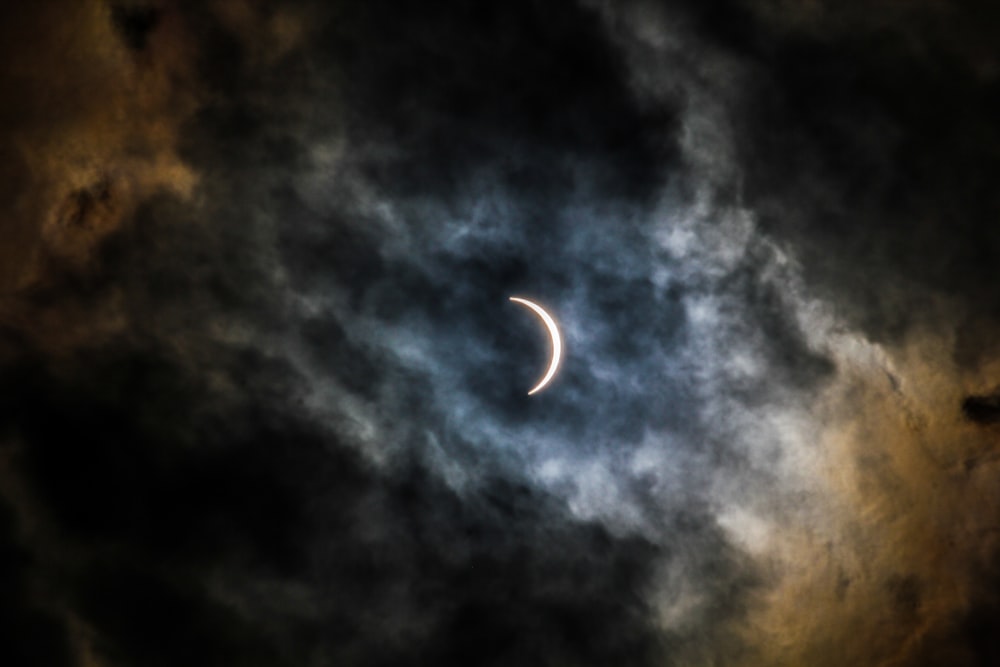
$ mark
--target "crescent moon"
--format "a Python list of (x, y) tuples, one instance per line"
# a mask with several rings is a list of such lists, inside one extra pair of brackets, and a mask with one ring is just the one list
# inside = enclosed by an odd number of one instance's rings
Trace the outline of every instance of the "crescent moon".
[(539, 316), (547, 329), (551, 340), (551, 357), (547, 371), (534, 388), (529, 391), (527, 395), (532, 395), (544, 388), (554, 376), (560, 363), (562, 355), (562, 340), (555, 320), (539, 305), (529, 300), (518, 297), (509, 297), (510, 301), (526, 306)]

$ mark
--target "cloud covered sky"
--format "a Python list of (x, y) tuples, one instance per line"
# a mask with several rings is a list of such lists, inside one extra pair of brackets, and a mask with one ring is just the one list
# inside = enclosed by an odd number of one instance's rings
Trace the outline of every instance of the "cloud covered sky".
[[(0, 608), (0, 664), (94, 667), (221, 665), (871, 666), (994, 665), (1000, 657), (999, 423), (1000, 197), (993, 181), (1000, 172), (1000, 12), (983, 2), (562, 0), (461, 3), (58, 0), (5, 9), (0, 25), (0, 189)], [(526, 395), (548, 360), (547, 342), (531, 315), (506, 299), (516, 294), (542, 302), (560, 322), (567, 352), (559, 375), (543, 393)]]

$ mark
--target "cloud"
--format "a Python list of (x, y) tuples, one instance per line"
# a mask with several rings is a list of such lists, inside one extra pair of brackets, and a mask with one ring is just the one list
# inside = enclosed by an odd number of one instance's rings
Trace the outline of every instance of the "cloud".
[[(13, 295), (5, 345), (2, 424), (5, 450), (25, 491), (14, 500), (19, 516), (45, 527), (18, 546), (38, 558), (40, 578), (59, 583), (41, 597), (76, 634), (73, 649), (106, 664), (325, 663), (351, 664), (548, 662), (653, 664), (668, 650), (654, 626), (646, 596), (662, 546), (642, 535), (621, 533), (569, 511), (559, 497), (533, 483), (523, 468), (521, 447), (494, 437), (512, 424), (520, 393), (483, 382), (450, 355), (458, 351), (475, 367), (524, 373), (496, 345), (532, 334), (509, 323), (497, 331), (494, 310), (472, 305), (530, 268), (519, 243), (495, 258), (491, 242), (469, 252), (439, 248), (438, 228), (417, 216), (409, 160), (375, 164), (380, 133), (400, 119), (369, 118), (366, 135), (340, 104), (315, 105), (317, 93), (358, 94), (352, 110), (385, 109), (385, 90), (365, 90), (359, 75), (391, 54), (352, 64), (343, 52), (324, 54), (320, 37), (263, 60), (245, 56), (241, 40), (259, 24), (221, 11), (200, 14), (197, 79), (213, 89), (179, 125), (176, 158), (199, 178), (191, 191), (150, 186), (126, 207), (102, 180), (74, 191), (65, 216), (103, 224), (80, 254), (68, 254)], [(447, 101), (454, 88), (474, 83), (455, 61), (456, 79), (426, 98), (414, 87), (414, 104), (448, 111), (439, 122), (500, 145), (506, 133), (544, 137), (555, 127), (561, 93), (530, 83), (513, 101), (520, 127), (504, 128), (506, 115), (484, 107), (467, 127)], [(590, 119), (591, 81), (581, 78), (565, 90), (584, 99), (564, 136), (557, 136), (551, 154), (579, 151), (583, 162), (611, 161), (631, 169), (647, 150), (640, 135), (592, 136), (620, 106), (610, 94), (597, 121)], [(516, 5), (505, 20), (530, 20), (562, 53), (554, 68), (580, 62), (601, 73), (604, 66), (577, 41), (599, 37), (599, 24), (566, 5), (560, 17), (582, 17), (576, 29)], [(510, 174), (519, 212), (539, 211), (522, 229), (528, 237), (552, 195), (573, 183), (573, 164), (559, 166), (551, 181), (532, 182), (541, 165), (530, 140), (515, 151), (526, 174)], [(492, 170), (492, 154), (473, 151), (430, 164), (438, 192), (428, 203), (460, 211), (475, 194), (447, 188), (448, 159), (459, 159), (469, 172)], [(91, 337), (77, 329), (61, 338), (31, 313), (50, 313), (53, 331), (105, 309), (116, 324)], [(162, 14), (140, 50), (133, 34), (118, 54), (157, 59), (168, 17)], [(629, 178), (591, 168), (587, 177), (607, 193), (641, 187)], [(515, 62), (495, 61), (496, 75), (513, 84), (539, 51)], [(491, 395), (504, 416), (474, 427), (460, 415), (483, 409)], [(396, 206), (404, 213), (409, 246), (384, 234)], [(456, 38), (462, 27), (443, 13), (428, 30)], [(384, 28), (373, 8), (355, 17), (369, 33)], [(411, 151), (428, 150), (428, 137), (404, 127)], [(324, 162), (324, 149), (347, 141), (345, 161)], [(709, 524), (692, 521), (682, 529), (715, 540)], [(395, 193), (379, 174), (406, 175)], [(470, 95), (505, 96), (490, 84)], [(406, 47), (423, 58), (424, 43), (416, 39)], [(603, 72), (608, 88), (619, 86), (612, 72)], [(529, 119), (537, 97), (543, 119)], [(510, 239), (506, 220), (494, 240)], [(331, 65), (315, 74), (314, 57)]]
[(51, 3), (13, 8), (4, 13), (4, 65), (0, 77), (5, 100), (0, 148), (7, 157), (1, 179), (5, 184), (5, 242), (0, 261), (0, 290), (4, 295), (0, 318), (6, 327), (21, 329), (28, 323), (32, 337), (53, 347), (72, 345), (78, 338), (97, 339), (126, 325), (115, 303), (96, 304), (89, 314), (28, 302), (16, 296), (28, 289), (46, 290), (50, 280), (61, 282), (60, 276), (86, 271), (104, 240), (115, 233), (145, 198), (162, 191), (189, 197), (198, 177), (178, 155), (176, 141), (180, 124), (192, 110), (197, 96), (189, 74), (191, 52), (185, 43), (183, 22), (177, 11), (165, 9), (156, 23), (143, 30), (146, 49), (131, 49), (126, 42), (137, 37), (121, 34), (122, 11), (97, 1), (81, 3)]
[[(1, 611), (39, 629), (11, 651), (53, 635), (52, 649), (100, 664), (833, 664), (976, 664), (990, 654), (995, 515), (992, 388), (989, 196), (977, 169), (989, 171), (988, 104), (979, 105), (968, 48), (923, 21), (939, 9), (771, 4), (535, 3), (408, 9), (385, 3), (227, 3), (130, 3), (64, 8), (80, 27), (70, 37), (51, 9), (18, 10), (17, 21), (57, 44), (24, 68), (42, 76), (35, 85), (13, 70), (5, 84), (15, 100), (3, 141), (17, 149), (16, 267), (8, 271), (0, 352), (0, 445), (11, 481), (1, 550), (15, 562), (15, 594)], [(524, 396), (545, 360), (544, 338), (506, 297), (533, 295), (558, 316), (567, 358), (550, 390)], [(886, 45), (845, 36), (871, 34), (899, 15)], [(930, 87), (938, 102), (925, 108), (912, 103)], [(67, 100), (39, 118), (51, 95)]]

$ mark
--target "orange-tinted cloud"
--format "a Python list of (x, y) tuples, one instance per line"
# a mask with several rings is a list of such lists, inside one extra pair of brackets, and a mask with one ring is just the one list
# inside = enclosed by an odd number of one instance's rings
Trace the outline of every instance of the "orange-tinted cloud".
[(5, 240), (0, 252), (0, 321), (17, 329), (31, 321), (43, 338), (62, 329), (101, 327), (92, 320), (114, 321), (105, 314), (92, 313), (90, 322), (74, 324), (67, 313), (42, 313), (28, 308), (16, 297), (19, 292), (45, 283), (50, 271), (86, 270), (96, 247), (149, 195), (162, 190), (189, 198), (198, 178), (177, 154), (177, 141), (182, 123), (195, 110), (198, 97), (192, 74), (194, 48), (178, 15), (165, 3), (145, 9), (155, 20), (130, 28), (143, 30), (141, 42), (123, 33), (120, 11), (137, 11), (136, 7), (114, 9), (108, 2), (92, 0), (23, 4), (9, 12), (0, 26), (0, 42), (3, 50), (0, 86), (4, 100), (0, 114), (0, 151), (5, 157), (0, 169), (3, 232)]

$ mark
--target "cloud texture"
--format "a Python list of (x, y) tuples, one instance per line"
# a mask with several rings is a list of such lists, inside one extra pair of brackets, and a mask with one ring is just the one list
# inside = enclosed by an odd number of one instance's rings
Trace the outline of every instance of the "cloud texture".
[[(0, 616), (13, 638), (0, 646), (2, 664), (127, 665), (991, 665), (997, 657), (997, 400), (995, 191), (996, 13), (980, 3), (618, 2), (392, 3), (388, 2), (89, 2), (4, 10), (4, 242), (0, 253)], [(563, 327), (567, 358), (551, 388), (525, 396), (549, 352), (530, 317), (506, 300), (517, 293), (547, 305)]]

